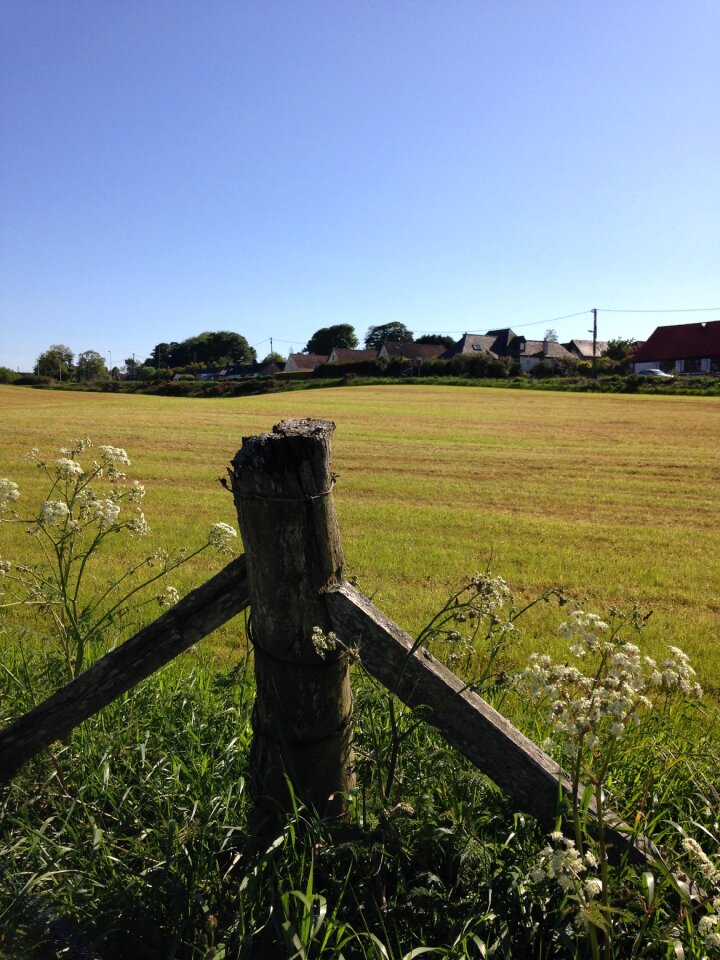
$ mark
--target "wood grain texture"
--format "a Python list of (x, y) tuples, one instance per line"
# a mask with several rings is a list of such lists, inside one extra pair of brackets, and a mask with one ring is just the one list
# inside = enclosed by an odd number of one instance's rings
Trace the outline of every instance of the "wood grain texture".
[(0, 731), (0, 782), (7, 782), (25, 762), (55, 741), (64, 737), (75, 727), (240, 612), (249, 604), (245, 556), (239, 556), (203, 585), (189, 594), (155, 621), (106, 655), (52, 696)]
[[(334, 630), (343, 644), (355, 649), (365, 669), (408, 706), (418, 710), (420, 716), (504, 791), (521, 810), (531, 814), (550, 831), (557, 819), (561, 792), (570, 797), (571, 783), (557, 763), (422, 647), (413, 650), (414, 640), (376, 608), (369, 599), (348, 584), (339, 584), (328, 590), (327, 602)], [(613, 860), (625, 853), (635, 862), (643, 862), (647, 856), (642, 844), (633, 840), (629, 829), (616, 817), (610, 815), (605, 818), (607, 838)]]
[[(257, 691), (254, 713), (253, 780), (256, 831), (271, 830), (279, 816), (291, 810), (295, 799), (323, 815), (340, 815), (346, 808), (346, 796), (354, 782), (351, 721), (352, 705), (348, 658), (343, 651), (332, 652), (322, 660), (312, 642), (313, 627), (331, 630), (325, 599), (326, 588), (342, 580), (343, 561), (331, 489), (330, 440), (335, 425), (324, 420), (291, 420), (275, 426), (273, 432), (247, 438), (232, 463), (230, 477), (248, 562)], [(288, 779), (295, 797), (288, 791)]]

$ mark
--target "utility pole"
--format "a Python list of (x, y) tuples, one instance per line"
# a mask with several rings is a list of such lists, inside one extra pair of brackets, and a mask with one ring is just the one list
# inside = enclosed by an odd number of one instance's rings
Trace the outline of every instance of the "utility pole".
[(271, 360), (272, 362), (273, 346), (273, 339), (274, 338), (270, 337), (270, 354)]
[(593, 346), (592, 369), (593, 377), (597, 378), (597, 317), (597, 308), (592, 308), (593, 320), (593, 327), (592, 331), (593, 335)]

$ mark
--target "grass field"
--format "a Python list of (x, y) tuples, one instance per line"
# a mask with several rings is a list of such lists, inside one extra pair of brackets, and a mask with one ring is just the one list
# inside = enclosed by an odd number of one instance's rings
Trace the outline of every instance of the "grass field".
[[(664, 640), (685, 648), (697, 665), (704, 684), (718, 689), (720, 598), (720, 400), (708, 398), (572, 394), (393, 386), (344, 388), (246, 398), (205, 400), (61, 393), (0, 386), (0, 424), (3, 436), (0, 473), (20, 483), (24, 500), (35, 504), (42, 489), (37, 472), (22, 461), (29, 448), (38, 447), (50, 458), (72, 438), (83, 435), (126, 448), (134, 464), (129, 473), (147, 485), (146, 514), (160, 545), (199, 542), (213, 520), (235, 521), (232, 500), (217, 481), (246, 435), (263, 431), (285, 417), (320, 417), (335, 420), (334, 469), (340, 476), (335, 496), (348, 571), (386, 612), (412, 633), (421, 627), (459, 581), (490, 563), (518, 594), (528, 598), (552, 585), (562, 585), (583, 607), (600, 613), (636, 602), (653, 613), (644, 641), (651, 650)], [(530, 650), (553, 647), (553, 626), (563, 613), (546, 607), (526, 628), (515, 655), (520, 662)], [(208, 556), (176, 582), (183, 591), (203, 580), (218, 564)], [(5, 528), (0, 555), (16, 558), (23, 541)], [(210, 641), (218, 656), (232, 647), (233, 629)]]

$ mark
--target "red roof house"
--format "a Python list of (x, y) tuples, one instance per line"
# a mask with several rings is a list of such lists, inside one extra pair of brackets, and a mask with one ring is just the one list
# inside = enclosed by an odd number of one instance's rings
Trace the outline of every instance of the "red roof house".
[(720, 373), (720, 320), (657, 327), (650, 337), (637, 351), (634, 358), (634, 371), (656, 367), (668, 371), (672, 370), (679, 373)]

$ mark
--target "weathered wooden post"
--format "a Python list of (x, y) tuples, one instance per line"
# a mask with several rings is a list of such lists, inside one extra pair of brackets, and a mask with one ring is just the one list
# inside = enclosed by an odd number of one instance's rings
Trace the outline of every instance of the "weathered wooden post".
[(342, 650), (330, 650), (324, 658), (317, 653), (312, 638), (313, 627), (331, 631), (324, 591), (343, 580), (343, 561), (331, 490), (334, 479), (330, 469), (330, 440), (335, 424), (316, 420), (287, 420), (272, 428), (274, 432), (244, 439), (229, 472), (247, 560), (257, 692), (254, 714), (253, 763), (256, 831), (272, 830), (282, 815), (293, 807), (288, 782), (297, 800), (325, 816), (340, 816), (346, 808), (346, 796), (354, 782), (351, 730), (352, 701), (348, 657)]

